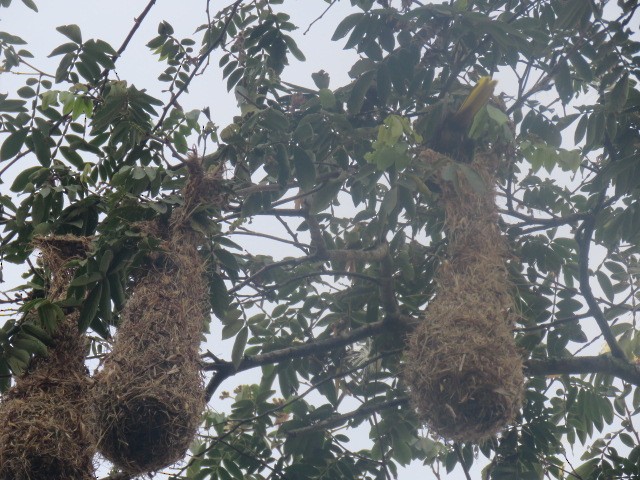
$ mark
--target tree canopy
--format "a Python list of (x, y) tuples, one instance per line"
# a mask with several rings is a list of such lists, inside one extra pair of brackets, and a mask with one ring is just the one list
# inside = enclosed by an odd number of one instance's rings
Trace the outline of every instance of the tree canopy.
[[(120, 45), (112, 45), (71, 24), (56, 27), (65, 40), (49, 54), (60, 61), (55, 73), (41, 70), (24, 40), (10, 32), (0, 32), (1, 76), (20, 73), (25, 83), (15, 91), (0, 93), (0, 254), (3, 261), (24, 267), (24, 285), (1, 295), (4, 322), (0, 327), (0, 389), (5, 396), (34, 359), (46, 355), (58, 325), (70, 310), (90, 342), (86, 361), (103, 358), (110, 350), (131, 293), (163, 247), (161, 234), (140, 225), (166, 225), (192, 205), (185, 222), (204, 239), (196, 250), (204, 261), (212, 316), (203, 327), (203, 339), (233, 339), (232, 351), (224, 359), (212, 340), (200, 345), (207, 404), (199, 431), (182, 463), (164, 471), (180, 479), (390, 479), (413, 460), (424, 463), (425, 474), (445, 478), (451, 472), (491, 479), (561, 479), (640, 478), (640, 327), (638, 323), (640, 268), (640, 67), (637, 2), (618, 0), (452, 0), (441, 3), (413, 0), (350, 0), (353, 12), (344, 18), (333, 15), (337, 0), (327, 0), (323, 17), (337, 25), (325, 47), (355, 51), (347, 85), (333, 85), (328, 71), (317, 71), (303, 86), (288, 82), (289, 63), (315, 54), (299, 50), (288, 9), (300, 7), (300, 2), (269, 0), (208, 1), (193, 35), (179, 39), (169, 21), (161, 22), (153, 39), (135, 35), (156, 1), (149, 1)], [(429, 309), (442, 283), (438, 274), (450, 267), (451, 232), (446, 228), (443, 187), (495, 193), (516, 320), (512, 333), (524, 366), (524, 399), (515, 419), (499, 433), (477, 443), (444, 439), (417, 416), (405, 377), (407, 340), (418, 324), (430, 321)], [(51, 298), (48, 266), (35, 259), (39, 243), (54, 236), (86, 238), (87, 256), (72, 261), (73, 274), (65, 294)], [(213, 106), (185, 112), (178, 101), (209, 76), (222, 77), (239, 106), (231, 124), (217, 126)], [(114, 75), (114, 69), (132, 41), (144, 44), (165, 70), (145, 86)], [(445, 128), (483, 76), (499, 80), (493, 92), (458, 132)], [(212, 180), (217, 194), (193, 205), (184, 199), (195, 161)], [(480, 151), (499, 159), (489, 181), (471, 165)], [(226, 392), (225, 381), (251, 369), (257, 381)], [(160, 82), (164, 95), (153, 97), (147, 90)], [(134, 478), (115, 468), (108, 479)], [(425, 162), (424, 152), (438, 151), (435, 161)], [(21, 8), (10, 0), (0, 0), (1, 7)], [(37, 12), (33, 0), (21, 2)]]

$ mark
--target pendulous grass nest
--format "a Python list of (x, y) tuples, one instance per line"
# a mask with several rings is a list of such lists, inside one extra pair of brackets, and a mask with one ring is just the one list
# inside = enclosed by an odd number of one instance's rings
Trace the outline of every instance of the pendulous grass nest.
[[(85, 364), (86, 339), (77, 329), (78, 314), (75, 310), (64, 317), (53, 336), (55, 346), (48, 348), (48, 357), (37, 357), (32, 360), (28, 370), (2, 398), (0, 405), (0, 480), (38, 480), (42, 479), (77, 480), (95, 479), (93, 461), (95, 446), (88, 400), (90, 381)], [(41, 252), (43, 264), (50, 274), (50, 282), (46, 295), (52, 301), (64, 299), (69, 282), (73, 276), (73, 269), (64, 266), (71, 259), (84, 257), (88, 244), (87, 239), (68, 236), (38, 238), (33, 242)]]
[(122, 321), (115, 338), (113, 349), (105, 360), (103, 369), (96, 377), (94, 396), (99, 434), (98, 439), (98, 450), (114, 464), (128, 473), (135, 474), (157, 470), (182, 458), (195, 434), (205, 405), (203, 382), (200, 368), (199, 347), (203, 323), (209, 315), (208, 287), (205, 278), (206, 262), (198, 250), (204, 238), (189, 227), (189, 215), (214, 191), (194, 159), (189, 165), (190, 178), (184, 192), (184, 205), (173, 212), (163, 250), (150, 269), (136, 285), (122, 312)]
[[(476, 156), (470, 168), (482, 182), (475, 182), (475, 189), (464, 175), (459, 175), (456, 185), (440, 178), (441, 198), (445, 211), (445, 230), (448, 238), (447, 259), (443, 261), (436, 275), (437, 289), (435, 297), (426, 310), (424, 319), (409, 337), (405, 358), (404, 376), (409, 386), (410, 397), (421, 418), (438, 434), (451, 440), (477, 442), (486, 439), (514, 420), (523, 400), (523, 363), (516, 347), (512, 332), (517, 315), (512, 297), (513, 287), (509, 280), (505, 264), (508, 251), (499, 229), (492, 172), (497, 160), (490, 153)], [(423, 158), (429, 162), (436, 152), (424, 151)]]

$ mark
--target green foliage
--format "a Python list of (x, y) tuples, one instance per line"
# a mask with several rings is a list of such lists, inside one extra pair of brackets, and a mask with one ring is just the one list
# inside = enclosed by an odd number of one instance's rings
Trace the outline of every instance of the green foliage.
[[(488, 479), (639, 478), (640, 336), (636, 319), (640, 268), (640, 106), (638, 41), (630, 26), (639, 23), (635, 2), (537, 1), (476, 0), (435, 4), (405, 0), (352, 0), (350, 13), (339, 19), (326, 1), (335, 29), (327, 48), (343, 48), (354, 53), (348, 84), (335, 86), (324, 69), (312, 74), (303, 87), (287, 81), (289, 63), (313, 57), (297, 46), (298, 33), (283, 0), (237, 2), (202, 15), (193, 35), (179, 38), (170, 22), (160, 21), (154, 38), (142, 40), (161, 67), (162, 96), (150, 96), (155, 79), (139, 86), (113, 73), (122, 52), (75, 24), (56, 27), (61, 42), (49, 54), (59, 63), (52, 73), (40, 71), (21, 37), (0, 31), (1, 76), (20, 72), (23, 83), (13, 92), (0, 94), (0, 173), (4, 191), (0, 196), (0, 260), (23, 266), (25, 284), (2, 296), (8, 312), (0, 328), (0, 391), (5, 392), (36, 356), (46, 356), (62, 314), (78, 309), (80, 329), (90, 335), (93, 355), (104, 354), (135, 281), (157, 258), (163, 239), (148, 225), (166, 226), (175, 207), (182, 205), (188, 155), (201, 155), (205, 171), (218, 179), (216, 199), (191, 211), (191, 227), (203, 233), (213, 320), (202, 328), (212, 341), (203, 346), (203, 370), (213, 373), (208, 385), (209, 409), (184, 465), (171, 470), (175, 478), (388, 479), (415, 460), (439, 475), (470, 469)], [(490, 149), (499, 155), (497, 194), (502, 228), (512, 250), (508, 265), (521, 318), (514, 333), (527, 365), (526, 400), (517, 424), (482, 445), (453, 444), (424, 432), (408, 403), (400, 370), (406, 335), (437, 290), (433, 274), (446, 261), (442, 211), (435, 176), (483, 194), (492, 187), (468, 165), (442, 155), (426, 163), (419, 152), (436, 144), (443, 119), (457, 109), (478, 79), (488, 74), (499, 79), (495, 97), (476, 117), (467, 135), (472, 150)], [(89, 236), (93, 245), (87, 259), (73, 261), (74, 273), (64, 300), (47, 300), (47, 271), (34, 259), (33, 238), (50, 234)], [(215, 104), (186, 112), (177, 101), (207, 75), (221, 79), (238, 100), (239, 112), (228, 125), (216, 126)], [(250, 368), (257, 373), (257, 383), (219, 392), (221, 383)], [(229, 353), (221, 360), (216, 341), (229, 340)], [(370, 442), (356, 451), (350, 441), (365, 436)], [(32, 0), (21, 3), (37, 12)]]

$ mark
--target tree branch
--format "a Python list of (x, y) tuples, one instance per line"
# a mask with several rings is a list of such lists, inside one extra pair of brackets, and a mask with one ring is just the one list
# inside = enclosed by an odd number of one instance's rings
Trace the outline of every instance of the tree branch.
[[(640, 385), (640, 368), (636, 365), (630, 364), (620, 359), (615, 358), (609, 355), (601, 355), (602, 356), (582, 357), (552, 358), (544, 360), (532, 359), (525, 362), (526, 373), (531, 376), (539, 376), (565, 374), (579, 374), (600, 373), (612, 375), (635, 385)], [(374, 403), (362, 406), (349, 413), (335, 415), (317, 423), (284, 432), (289, 436), (298, 436), (313, 432), (337, 427), (343, 425), (349, 421), (385, 409), (406, 405), (410, 402), (407, 397), (402, 396), (390, 401)]]
[(552, 375), (575, 374), (591, 374), (600, 373), (614, 376), (640, 387), (640, 366), (625, 361), (625, 360), (608, 355), (600, 355), (598, 356), (591, 356), (541, 359), (531, 359), (525, 362), (526, 374), (532, 376)]
[(388, 329), (402, 327), (409, 329), (412, 321), (406, 317), (392, 318), (385, 317), (385, 319), (354, 329), (349, 332), (343, 332), (327, 338), (313, 341), (300, 345), (285, 348), (253, 356), (245, 356), (241, 361), (236, 370), (231, 362), (223, 360), (204, 364), (203, 370), (217, 372), (206, 386), (206, 399), (209, 400), (223, 381), (236, 373), (261, 366), (280, 362), (286, 360), (304, 357), (319, 353), (324, 353), (333, 349), (349, 345), (357, 341), (383, 332)]
[[(144, 9), (139, 16), (134, 19), (134, 25), (112, 59), (115, 62), (124, 52), (134, 35), (141, 25), (142, 22), (156, 2), (156, 0), (151, 0)], [(105, 69), (102, 73), (103, 78), (108, 74), (109, 69)]]
[(462, 456), (462, 451), (458, 442), (454, 442), (454, 450), (460, 464), (461, 465), (465, 475), (466, 480), (472, 480), (471, 477), (470, 473), (469, 468), (466, 463), (463, 454)]
[(376, 402), (369, 404), (362, 405), (352, 412), (332, 416), (324, 420), (311, 425), (290, 430), (284, 432), (289, 436), (295, 437), (319, 430), (323, 430), (338, 427), (353, 419), (359, 418), (377, 412), (395, 407), (407, 405), (410, 400), (404, 396), (396, 399), (384, 402)]
[(236, 0), (230, 8), (230, 11), (225, 20), (224, 25), (218, 36), (210, 45), (207, 49), (199, 58), (188, 78), (172, 96), (168, 103), (163, 109), (162, 113), (152, 132), (157, 131), (162, 126), (167, 115), (170, 109), (177, 101), (180, 96), (189, 86), (191, 82), (198, 72), (200, 68), (215, 48), (217, 48), (224, 37), (231, 22), (237, 10), (242, 2), (242, 0)]
[(544, 226), (550, 228), (574, 223), (580, 220), (583, 220), (588, 216), (583, 213), (576, 213), (568, 215), (564, 217), (542, 218), (537, 218), (523, 214), (512, 209), (500, 209), (500, 213), (523, 220), (523, 222), (518, 224), (510, 225), (510, 227), (519, 227), (537, 225)]
[(387, 244), (383, 243), (371, 249), (361, 250), (352, 249), (336, 250), (328, 250), (327, 253), (329, 259), (333, 261), (344, 262), (354, 261), (375, 262), (382, 261), (389, 252), (389, 248)]
[(590, 284), (589, 257), (590, 247), (595, 226), (596, 217), (600, 209), (604, 195), (601, 193), (599, 203), (594, 209), (593, 214), (584, 221), (581, 229), (576, 234), (576, 241), (579, 247), (578, 266), (579, 264), (579, 278), (580, 290), (589, 308), (589, 311), (597, 323), (606, 341), (613, 356), (622, 359), (626, 358), (624, 353), (618, 344), (614, 335), (596, 299), (593, 294)]

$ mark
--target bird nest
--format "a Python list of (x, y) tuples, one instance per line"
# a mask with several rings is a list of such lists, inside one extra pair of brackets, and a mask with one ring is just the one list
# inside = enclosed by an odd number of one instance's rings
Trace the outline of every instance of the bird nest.
[[(71, 312), (64, 317), (53, 336), (54, 346), (49, 349), (47, 357), (35, 357), (28, 370), (3, 397), (0, 406), (0, 480), (37, 480), (41, 479), (80, 480), (95, 479), (93, 461), (95, 449), (93, 432), (89, 415), (88, 392), (91, 384), (84, 361), (86, 346), (85, 338), (77, 329), (78, 312)], [(50, 274), (47, 297), (53, 301), (64, 298), (68, 284), (73, 276), (73, 270), (64, 266), (70, 259), (84, 257), (88, 244), (87, 239), (68, 236), (37, 238), (34, 243), (41, 252), (43, 264)]]
[(113, 349), (105, 360), (103, 369), (96, 377), (94, 401), (99, 432), (98, 449), (104, 456), (126, 472), (135, 474), (157, 470), (182, 458), (195, 434), (205, 405), (204, 391), (199, 359), (199, 347), (203, 325), (209, 315), (208, 288), (205, 277), (206, 263), (198, 249), (203, 241), (202, 236), (188, 227), (189, 215), (207, 193), (198, 165), (190, 165), (191, 177), (184, 191), (185, 203), (172, 214), (168, 237), (163, 243), (162, 251), (147, 273), (136, 285), (121, 314), (122, 321), (115, 338)]
[(486, 186), (483, 192), (461, 177), (456, 184), (437, 178), (442, 191), (441, 199), (445, 210), (445, 229), (448, 239), (447, 257), (442, 263), (436, 275), (437, 287), (435, 298), (427, 308), (424, 319), (410, 336), (405, 357), (404, 376), (410, 388), (410, 397), (420, 416), (440, 436), (459, 441), (480, 441), (498, 432), (515, 418), (523, 399), (523, 364), (511, 332), (517, 316), (512, 296), (513, 288), (504, 265), (508, 251), (498, 227), (498, 215), (494, 197), (492, 170), (495, 160), (491, 155), (478, 156), (470, 167)]

